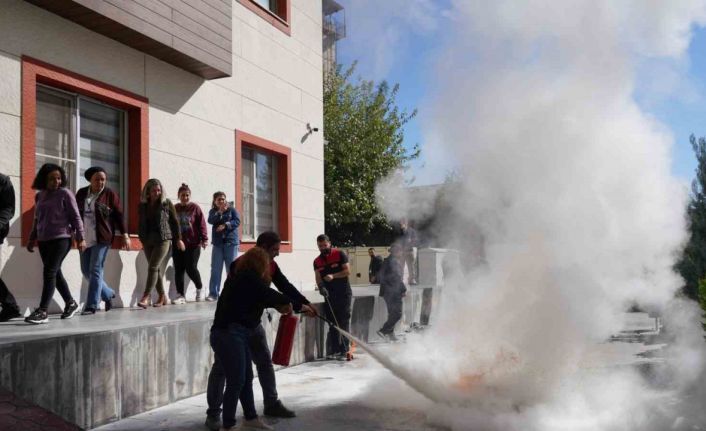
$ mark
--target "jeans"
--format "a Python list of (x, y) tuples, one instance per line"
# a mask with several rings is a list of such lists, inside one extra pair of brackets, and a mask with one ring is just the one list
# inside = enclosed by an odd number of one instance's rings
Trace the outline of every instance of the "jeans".
[(390, 293), (392, 294), (387, 294), (383, 297), (386, 303), (388, 316), (387, 320), (379, 331), (385, 334), (390, 334), (394, 332), (394, 326), (398, 323), (402, 316), (403, 305), (402, 296), (400, 293)]
[(221, 286), (221, 281), (223, 269), (224, 267), (227, 275), (231, 263), (236, 259), (238, 244), (229, 244), (213, 245), (212, 249), (211, 264), (211, 273), (209, 285), (209, 296), (216, 298), (218, 298)]
[[(324, 306), (327, 319), (337, 324), (343, 330), (350, 332), (352, 292), (349, 287), (345, 289), (329, 289), (329, 294), (327, 302)], [(326, 339), (327, 355), (342, 354), (346, 354), (349, 350), (349, 340), (338, 332), (333, 326), (330, 326)]]
[(39, 251), (43, 264), (43, 287), (39, 309), (47, 310), (56, 290), (58, 290), (64, 301), (67, 304), (73, 301), (68, 285), (61, 271), (61, 266), (71, 247), (71, 238), (59, 238), (51, 240), (38, 242)]
[(109, 301), (115, 294), (114, 290), (109, 287), (105, 282), (103, 276), (105, 260), (111, 244), (96, 244), (82, 252), (80, 258), (81, 270), (83, 275), (88, 281), (88, 290), (85, 308), (89, 309), (97, 309), (100, 301)]
[(148, 263), (148, 275), (145, 288), (144, 295), (149, 295), (154, 287), (160, 296), (164, 294), (163, 280), (169, 256), (170, 241), (162, 241), (161, 243), (153, 244), (144, 243), (143, 247)]
[(404, 251), (404, 257), (403, 268), (405, 263), (408, 270), (408, 283), (416, 282), (417, 274), (417, 266), (414, 249)]
[(199, 246), (194, 248), (187, 248), (183, 252), (177, 249), (174, 249), (172, 254), (175, 272), (175, 280), (177, 293), (182, 296), (185, 296), (185, 284), (184, 273), (188, 274), (189, 278), (193, 281), (197, 289), (202, 289), (202, 284), (201, 277), (197, 267), (200, 256), (201, 249)]
[(239, 324), (231, 324), (228, 329), (212, 328), (210, 338), (210, 342), (217, 359), (221, 364), (225, 377), (225, 391), (222, 396), (223, 403), (222, 418), (222, 427), (227, 428), (234, 426), (236, 422), (235, 418), (238, 399), (243, 408), (245, 418), (249, 420), (257, 418), (252, 387), (253, 376), (250, 352), (248, 345), (248, 340), (251, 334), (251, 330)]
[[(0, 277), (0, 305), (1, 307), (15, 310), (19, 310), (19, 308), (14, 297), (7, 287), (3, 280)], [(1, 251), (0, 253), (0, 260), (1, 258)]]
[[(263, 393), (264, 406), (273, 405), (278, 399), (278, 395), (276, 387), (275, 373), (271, 358), (271, 354), (267, 343), (266, 332), (261, 324), (252, 330), (248, 342), (249, 348), (252, 360), (255, 364), (258, 372), (258, 377)], [(221, 412), (221, 405), (223, 404), (224, 388), (226, 379), (221, 362), (217, 356), (209, 374), (207, 392), (208, 416), (218, 416)]]

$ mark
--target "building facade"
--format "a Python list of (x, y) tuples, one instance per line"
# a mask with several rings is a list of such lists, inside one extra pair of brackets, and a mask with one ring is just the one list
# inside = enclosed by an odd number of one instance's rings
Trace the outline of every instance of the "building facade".
[[(146, 276), (146, 264), (137, 235), (137, 209), (141, 187), (148, 178), (160, 178), (168, 197), (175, 201), (178, 187), (184, 182), (192, 188), (192, 199), (208, 212), (214, 191), (224, 191), (242, 215), (240, 252), (252, 246), (259, 231), (277, 230), (284, 240), (279, 263), (295, 285), (305, 291), (314, 287), (311, 262), (318, 253), (314, 237), (324, 231), (323, 134), (323, 115), (322, 92), (322, 0), (1, 0), (0, 23), (0, 172), (11, 176), (17, 195), (17, 208), (7, 243), (2, 248), (2, 276), (22, 307), (36, 307), (41, 293), (41, 260), (24, 249), (31, 226), (34, 197), (30, 184), (41, 163), (52, 162), (65, 166), (73, 192), (87, 184), (82, 173), (93, 164), (107, 169), (109, 186), (122, 194), (133, 251), (120, 251), (117, 246), (109, 253), (105, 268), (106, 281), (117, 290), (123, 306), (133, 305), (141, 296)], [(80, 275), (78, 250), (71, 251), (62, 268), (75, 298), (85, 301), (86, 283)], [(199, 266), (206, 285), (210, 271), (210, 246), (202, 254)], [(167, 284), (174, 297), (173, 271), (167, 269)], [(53, 312), (65, 305), (56, 294)], [(186, 299), (192, 300), (195, 292), (191, 284)]]

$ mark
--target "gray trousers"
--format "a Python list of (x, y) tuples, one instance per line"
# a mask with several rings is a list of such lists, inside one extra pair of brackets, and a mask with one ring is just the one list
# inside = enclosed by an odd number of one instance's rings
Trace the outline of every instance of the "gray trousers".
[(387, 294), (383, 297), (387, 306), (388, 317), (382, 328), (379, 330), (384, 334), (390, 334), (394, 332), (395, 325), (401, 320), (403, 309), (403, 304), (402, 295), (399, 293), (394, 293), (390, 294)]
[[(263, 397), (265, 406), (270, 405), (278, 400), (278, 396), (276, 388), (275, 372), (274, 369), (264, 327), (260, 324), (254, 329), (249, 341), (249, 345), (252, 361), (256, 366), (258, 374), (258, 378), (263, 392)], [(207, 390), (207, 402), (208, 406), (207, 413), (208, 416), (216, 417), (221, 414), (222, 408), (225, 385), (225, 374), (222, 366), (216, 358), (209, 374)]]

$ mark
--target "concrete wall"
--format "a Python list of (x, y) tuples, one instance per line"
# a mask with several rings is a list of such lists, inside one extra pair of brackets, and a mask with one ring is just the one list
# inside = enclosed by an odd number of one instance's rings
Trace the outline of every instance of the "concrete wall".
[[(179, 185), (184, 181), (192, 187), (192, 199), (208, 210), (211, 194), (218, 189), (225, 191), (232, 200), (235, 196), (235, 153), (234, 130), (240, 130), (291, 148), (292, 152), (293, 226), (293, 251), (278, 258), (283, 270), (299, 288), (313, 289), (312, 261), (317, 254), (315, 236), (323, 231), (323, 133), (314, 133), (303, 140), (306, 122), (323, 127), (321, 33), (321, 0), (292, 0), (291, 38), (237, 2), (232, 4), (233, 77), (208, 81), (94, 32), (21, 0), (2, 0), (0, 19), (0, 96), (0, 171), (9, 175), (18, 191), (20, 178), (21, 56), (26, 55), (149, 98), (150, 175), (163, 181), (168, 196), (174, 199)], [(19, 207), (10, 232), (9, 244), (2, 247), (2, 276), (23, 307), (36, 307), (41, 291), (41, 264), (38, 254), (30, 254), (20, 248)], [(122, 304), (132, 304), (141, 294), (146, 271), (142, 253), (110, 251), (106, 265), (106, 279), (118, 291)], [(86, 287), (80, 275), (77, 251), (71, 251), (62, 268), (75, 298), (85, 300)], [(209, 279), (210, 253), (208, 248), (202, 255), (199, 267), (205, 282)], [(57, 294), (53, 310), (64, 306)], [(194, 288), (190, 287), (187, 298), (193, 298)]]
[[(205, 392), (212, 358), (209, 336), (214, 306), (203, 308), (202, 319), (181, 320), (175, 312), (173, 321), (126, 328), (116, 316), (114, 329), (101, 332), (58, 336), (50, 338), (0, 344), (0, 386), (29, 401), (58, 414), (63, 418), (84, 428), (92, 428)], [(378, 338), (375, 333), (388, 317), (383, 299), (372, 293), (377, 289), (356, 289), (353, 304), (351, 332), (365, 341)], [(328, 327), (321, 320), (306, 318), (297, 330), (290, 365), (295, 365), (325, 356), (325, 337)], [(414, 322), (428, 321), (432, 308), (432, 295), (434, 289), (413, 287), (405, 298), (402, 324), (410, 325)], [(278, 323), (278, 313), (274, 313), (271, 324), (264, 315), (262, 322), (272, 349)], [(317, 307), (322, 310), (323, 304), (317, 303)], [(130, 313), (126, 310), (115, 313)]]

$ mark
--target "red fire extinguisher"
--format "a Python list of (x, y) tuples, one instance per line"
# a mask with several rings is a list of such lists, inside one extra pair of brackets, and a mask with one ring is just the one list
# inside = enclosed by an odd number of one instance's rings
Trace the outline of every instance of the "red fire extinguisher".
[(280, 315), (279, 323), (272, 356), (272, 363), (278, 365), (289, 366), (291, 354), (293, 347), (298, 318), (292, 314)]

